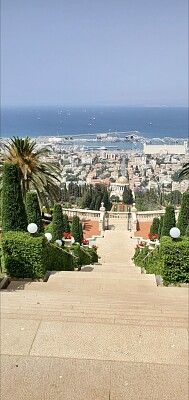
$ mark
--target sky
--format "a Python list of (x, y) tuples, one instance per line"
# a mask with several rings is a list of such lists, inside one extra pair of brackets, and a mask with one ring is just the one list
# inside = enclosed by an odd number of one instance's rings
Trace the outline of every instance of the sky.
[(188, 106), (188, 0), (1, 0), (1, 106), (41, 105), (112, 105), (135, 106)]

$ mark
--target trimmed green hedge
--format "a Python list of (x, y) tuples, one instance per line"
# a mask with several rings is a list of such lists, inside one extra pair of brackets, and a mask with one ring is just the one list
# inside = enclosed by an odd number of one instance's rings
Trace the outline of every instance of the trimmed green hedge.
[(92, 248), (90, 248), (87, 250), (90, 255), (91, 259), (91, 263), (95, 263), (98, 262), (98, 256), (97, 251)]
[(77, 244), (71, 247), (71, 249), (74, 253), (75, 256), (78, 257), (78, 266), (87, 265), (91, 264), (92, 260), (91, 261), (91, 256), (87, 248), (86, 250), (79, 246), (81, 245)]
[(43, 264), (45, 265), (46, 271), (53, 271), (51, 270), (58, 271), (72, 271), (77, 264), (75, 258), (67, 251), (62, 248), (52, 244), (48, 243), (43, 250)]
[(43, 236), (35, 237), (31, 237), (29, 233), (23, 232), (18, 232), (10, 231), (3, 235), (2, 242), (2, 249), (3, 255), (2, 259), (4, 268), (9, 276), (13, 278), (31, 278), (36, 279), (43, 278), (45, 274), (45, 268), (42, 256), (44, 247), (46, 243), (46, 238)]
[(171, 239), (173, 238), (167, 237), (163, 237), (161, 240), (160, 254), (163, 261), (162, 272), (163, 283), (166, 285), (173, 283), (173, 284), (178, 285), (182, 283), (189, 283), (189, 238), (185, 237), (180, 238), (175, 241)]
[(3, 263), (3, 268), (7, 273), (7, 274), (13, 278), (29, 278), (36, 279), (43, 278), (46, 272), (46, 271), (57, 270), (55, 271), (66, 270), (74, 270), (74, 266), (77, 264), (75, 258), (71, 254), (55, 245), (48, 243), (48, 242), (44, 235), (33, 237), (28, 233), (22, 232), (9, 232), (3, 235), (2, 246), (3, 255), (2, 259)]

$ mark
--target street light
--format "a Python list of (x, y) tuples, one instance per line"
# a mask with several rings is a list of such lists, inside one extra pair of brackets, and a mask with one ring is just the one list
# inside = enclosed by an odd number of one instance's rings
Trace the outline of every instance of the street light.
[(169, 234), (170, 232), (170, 236), (174, 239), (178, 239), (180, 236), (180, 231), (177, 227), (173, 227), (172, 229), (171, 227)]
[(49, 242), (50, 241), (52, 240), (52, 236), (51, 233), (47, 233), (49, 232), (45, 233), (45, 236)]
[(34, 223), (30, 223), (27, 227), (28, 232), (32, 234), (36, 233), (38, 228), (36, 224)]
[(54, 242), (56, 243), (60, 246), (62, 246), (62, 241), (58, 239)]

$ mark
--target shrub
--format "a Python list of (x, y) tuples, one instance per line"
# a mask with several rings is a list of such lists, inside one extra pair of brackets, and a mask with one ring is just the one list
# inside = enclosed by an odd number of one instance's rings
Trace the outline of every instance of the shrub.
[(88, 248), (87, 251), (89, 254), (91, 258), (91, 263), (94, 264), (92, 263), (97, 263), (98, 261), (98, 255), (96, 250), (92, 248)]
[(62, 239), (64, 229), (63, 222), (63, 217), (62, 208), (61, 204), (58, 204), (58, 203), (54, 205), (53, 217), (52, 222), (53, 231), (52, 236), (52, 240), (54, 241), (58, 239)]
[(80, 228), (79, 223), (79, 217), (75, 215), (73, 216), (72, 227), (72, 233), (75, 240), (75, 242), (77, 242), (81, 244)]
[(17, 164), (11, 163), (5, 163), (4, 166), (3, 175), (2, 198), (2, 233), (10, 231), (27, 231), (27, 218), (25, 208), (23, 201), (18, 170)]
[(158, 233), (159, 239), (162, 235), (163, 223), (164, 219), (164, 215), (163, 214), (160, 218), (159, 226)]
[(176, 222), (175, 215), (174, 206), (170, 205), (169, 204), (166, 208), (165, 214), (164, 216), (162, 232), (161, 231), (161, 236), (169, 236), (170, 229), (176, 226)]
[(4, 268), (9, 276), (16, 278), (31, 278), (36, 279), (43, 278), (45, 273), (45, 267), (43, 264), (42, 254), (46, 241), (45, 236), (33, 237), (28, 233), (24, 232), (12, 232), (7, 233), (3, 235), (2, 242), (2, 247)]
[(181, 235), (185, 235), (186, 230), (189, 223), (189, 192), (188, 192), (183, 193), (183, 194), (180, 211), (179, 213), (177, 227), (180, 229)]
[(75, 256), (78, 257), (78, 266), (87, 265), (91, 264), (91, 256), (87, 249), (82, 249), (79, 244), (76, 244), (71, 247), (71, 250), (73, 250)]
[(158, 234), (160, 222), (159, 218), (154, 218), (152, 224), (150, 228), (150, 232), (152, 235), (157, 234)]
[(161, 241), (160, 253), (163, 261), (162, 272), (163, 283), (166, 285), (173, 283), (173, 284), (177, 285), (181, 283), (189, 283), (189, 238), (185, 237), (179, 239), (174, 241), (171, 237), (163, 237)]
[(162, 264), (163, 264), (159, 249), (159, 247), (158, 247), (153, 250), (149, 252), (149, 256), (147, 258), (145, 266), (146, 271), (148, 274), (152, 274), (161, 275), (162, 273)]
[(26, 197), (26, 209), (28, 224), (30, 223), (34, 223), (38, 226), (38, 230), (37, 233), (43, 233), (44, 231), (43, 227), (41, 213), (38, 198), (37, 193), (33, 191), (34, 192), (30, 191), (32, 192), (27, 192)]
[(65, 213), (63, 216), (63, 232), (71, 233), (70, 232), (70, 225), (68, 219), (68, 217)]
[(189, 237), (189, 224), (186, 229), (185, 235), (188, 237)]
[(46, 271), (53, 271), (51, 270), (58, 271), (72, 271), (76, 265), (76, 261), (74, 256), (72, 255), (67, 251), (62, 248), (52, 244), (48, 243), (43, 250), (43, 262)]
[(143, 268), (145, 268), (146, 264), (147, 260), (146, 262), (146, 257), (150, 250), (149, 249), (147, 246), (144, 246), (142, 249), (138, 248), (135, 250), (134, 262), (136, 266)]
[(50, 224), (48, 224), (45, 228), (45, 233), (48, 233), (46, 232), (53, 234), (53, 223), (51, 220)]

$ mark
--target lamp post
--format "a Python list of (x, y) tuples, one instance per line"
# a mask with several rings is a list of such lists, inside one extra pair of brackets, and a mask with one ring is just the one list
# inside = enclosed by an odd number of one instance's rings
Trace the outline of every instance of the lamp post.
[(31, 234), (35, 234), (37, 232), (38, 226), (34, 223), (30, 223), (27, 227), (28, 232)]
[(171, 227), (169, 234), (170, 232), (170, 236), (172, 237), (172, 239), (176, 241), (180, 236), (180, 231), (177, 227), (173, 227), (172, 229)]
[(45, 236), (49, 242), (50, 241), (52, 240), (52, 236), (51, 233), (47, 233), (49, 232), (45, 233)]

